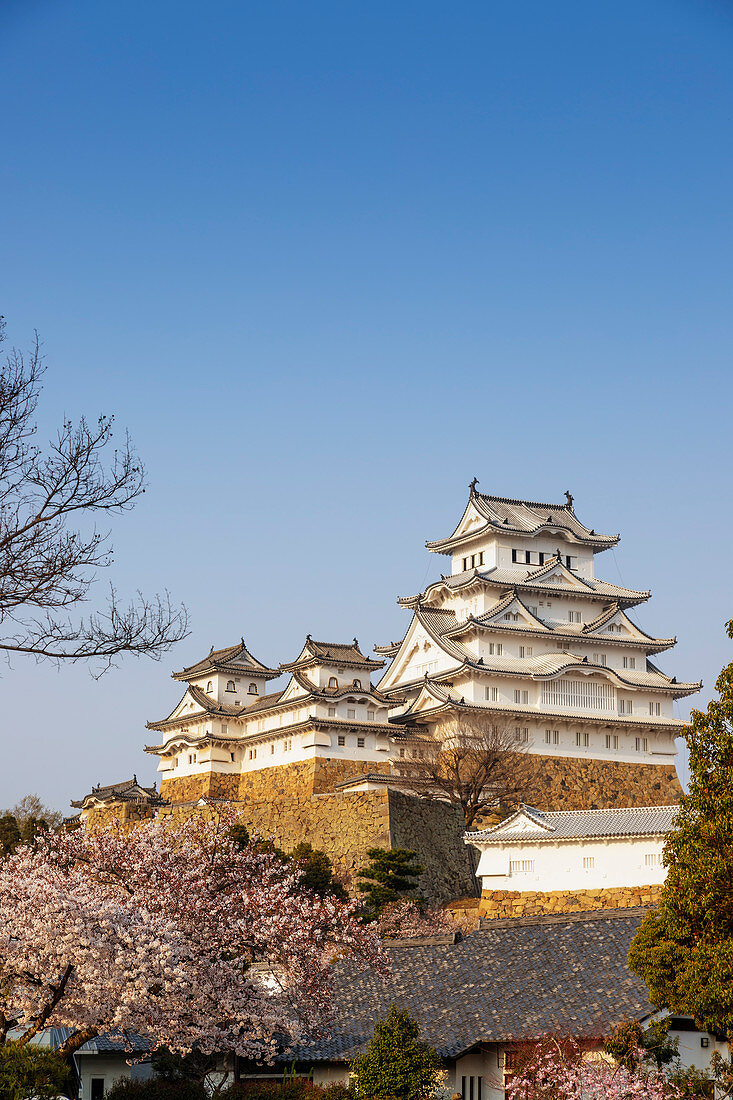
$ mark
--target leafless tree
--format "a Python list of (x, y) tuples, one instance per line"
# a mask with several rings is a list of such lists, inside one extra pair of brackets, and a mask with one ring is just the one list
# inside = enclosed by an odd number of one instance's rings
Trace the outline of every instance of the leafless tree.
[(474, 828), (477, 819), (504, 805), (519, 802), (532, 782), (533, 774), (532, 761), (526, 751), (526, 743), (515, 740), (515, 730), (495, 724), (494, 718), (473, 709), (442, 719), (432, 730), (408, 735), (404, 745), (404, 754), (395, 762), (394, 770), (401, 786), (406, 792), (449, 802), (461, 806), (466, 829)]
[[(123, 605), (111, 585), (106, 609), (72, 619), (66, 611), (86, 602), (99, 571), (113, 563), (109, 532), (96, 529), (98, 516), (118, 514), (130, 509), (145, 490), (145, 472), (127, 435), (118, 448), (113, 449), (113, 418), (102, 414), (95, 423), (64, 421), (57, 435), (45, 451), (35, 445), (35, 414), (45, 368), (37, 335), (29, 355), (12, 348), (0, 364), (0, 650), (59, 662), (94, 661), (99, 675), (124, 654), (147, 655), (157, 659), (188, 632), (185, 607), (174, 607), (167, 592), (147, 599), (139, 591), (133, 600)], [(0, 346), (5, 340), (5, 323), (0, 317)]]

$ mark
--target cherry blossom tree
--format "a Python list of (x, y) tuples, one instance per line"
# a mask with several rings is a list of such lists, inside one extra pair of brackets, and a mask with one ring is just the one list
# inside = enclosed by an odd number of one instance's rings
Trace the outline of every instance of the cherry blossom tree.
[(584, 1052), (579, 1044), (572, 1039), (547, 1037), (536, 1044), (518, 1049), (513, 1055), (516, 1072), (508, 1081), (506, 1091), (508, 1100), (680, 1100), (682, 1094), (661, 1069), (644, 1067), (645, 1050), (638, 1050), (636, 1058), (629, 1060), (627, 1065), (619, 1064), (599, 1053)]
[(422, 908), (410, 898), (402, 901), (390, 903), (384, 907), (377, 921), (376, 927), (383, 938), (392, 939), (408, 939), (453, 933), (458, 930), (458, 926), (449, 913), (437, 906), (429, 908)]
[(225, 810), (212, 821), (199, 816), (175, 825), (158, 820), (127, 829), (121, 826), (38, 836), (33, 847), (22, 847), (0, 866), (0, 1045), (12, 1041), (24, 1046), (46, 1027), (67, 1027), (72, 1033), (60, 1050), (67, 1057), (98, 1033), (145, 1034), (153, 1048), (164, 1045), (176, 1053), (230, 1051), (247, 1058), (265, 1059), (328, 1017), (332, 959), (349, 953), (364, 965), (383, 966), (377, 937), (354, 919), (355, 903), (317, 895), (299, 885), (297, 872), (257, 844), (243, 843), (234, 828), (237, 816)]

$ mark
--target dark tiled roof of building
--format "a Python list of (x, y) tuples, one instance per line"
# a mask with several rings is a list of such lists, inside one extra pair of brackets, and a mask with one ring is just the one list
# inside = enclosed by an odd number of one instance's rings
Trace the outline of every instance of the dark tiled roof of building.
[(305, 643), (299, 655), (294, 661), (281, 664), (280, 669), (284, 671), (292, 671), (294, 668), (317, 664), (339, 665), (352, 668), (383, 668), (384, 661), (376, 661), (363, 654), (360, 649), (358, 641), (355, 637), (352, 643), (339, 643), (316, 641), (307, 635)]
[(507, 1042), (538, 1037), (547, 1032), (559, 1031), (586, 1038), (599, 1037), (620, 1019), (645, 1016), (650, 1010), (647, 987), (627, 968), (628, 949), (645, 911), (637, 909), (585, 913), (560, 918), (485, 922), (485, 927), (455, 944), (421, 946), (402, 943), (386, 946), (392, 965), (392, 975), (383, 979), (372, 971), (360, 972), (348, 959), (335, 963), (334, 1019), (323, 1036), (311, 1043), (298, 1046), (293, 1053), (300, 1062), (348, 1061), (368, 1045), (375, 1023), (386, 1016), (392, 1003), (406, 1009), (419, 1021), (421, 1034), (444, 1057), (453, 1057), (481, 1042)]
[[(658, 836), (666, 834), (672, 827), (679, 807), (675, 805), (657, 806), (643, 806), (593, 810), (589, 809), (565, 811), (543, 811), (523, 804), (514, 814), (493, 827), (465, 835), (468, 841), (480, 840), (499, 843), (543, 840), (554, 841), (565, 839), (606, 838), (629, 836)], [(520, 830), (516, 827), (523, 821), (526, 826)]]
[(271, 679), (280, 675), (279, 670), (269, 668), (256, 659), (247, 648), (242, 637), (240, 643), (217, 650), (213, 648), (207, 656), (194, 664), (185, 668), (179, 672), (173, 673), (173, 679), (186, 680), (202, 676), (209, 672), (220, 671), (243, 674), (250, 673)]
[(478, 492), (472, 484), (467, 505), (462, 520), (470, 507), (485, 521), (483, 526), (476, 527), (458, 536), (461, 520), (452, 535), (442, 539), (427, 541), (426, 546), (431, 550), (450, 554), (454, 545), (485, 531), (513, 533), (522, 536), (531, 536), (546, 530), (563, 532), (570, 541), (579, 542), (602, 549), (615, 545), (619, 540), (619, 535), (609, 536), (601, 535), (583, 525), (576, 516), (571, 503), (553, 504), (507, 498)]
[(104, 786), (100, 785), (92, 788), (91, 792), (78, 801), (71, 801), (71, 806), (76, 808), (83, 807), (90, 801), (104, 802), (119, 801), (145, 801), (151, 803), (158, 803), (162, 801), (155, 786), (145, 787), (139, 784), (135, 775), (132, 779)]

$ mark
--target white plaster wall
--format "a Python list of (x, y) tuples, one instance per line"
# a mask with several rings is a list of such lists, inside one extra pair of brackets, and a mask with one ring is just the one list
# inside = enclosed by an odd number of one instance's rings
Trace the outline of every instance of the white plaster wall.
[[(664, 840), (660, 837), (554, 842), (518, 842), (488, 845), (477, 841), (474, 845), (481, 853), (477, 871), (483, 890), (541, 891), (593, 889), (661, 884), (666, 876), (666, 868), (660, 863)], [(532, 860), (534, 865), (531, 871), (509, 871), (510, 861)], [(646, 866), (645, 858), (648, 854), (656, 860), (654, 867)], [(583, 859), (593, 859), (594, 867), (583, 869)]]

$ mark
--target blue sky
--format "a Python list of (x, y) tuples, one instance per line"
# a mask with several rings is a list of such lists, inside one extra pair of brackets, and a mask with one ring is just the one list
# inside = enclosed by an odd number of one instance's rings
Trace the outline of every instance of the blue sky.
[(422, 544), (451, 530), (474, 474), (485, 491), (554, 502), (570, 487), (580, 518), (600, 531), (622, 531), (622, 546), (598, 559), (599, 574), (655, 593), (635, 619), (654, 633), (679, 635), (679, 646), (659, 663), (681, 679), (705, 679), (704, 703), (731, 649), (721, 627), (733, 612), (728, 556), (733, 524), (730, 505), (733, 11), (728, 3), (658, 0), (627, 2), (310, 3), (136, 0), (120, 5), (64, 0), (0, 4), (0, 89), (3, 129), (0, 169), (0, 308), (18, 345), (40, 329), (49, 362), (40, 426), (47, 435), (64, 414), (111, 412), (129, 429), (149, 469), (150, 489), (135, 512), (116, 521), (114, 578), (121, 591), (168, 589), (190, 607), (193, 635), (160, 664), (131, 661), (96, 683), (82, 667), (60, 671), (20, 661), (2, 672), (0, 734), (14, 763), (0, 772), (0, 807), (34, 789), (61, 809), (98, 781), (154, 775), (154, 761), (142, 754), (146, 720), (166, 715), (178, 696), (169, 672), (244, 634), (254, 653), (267, 662), (293, 658), (306, 632), (332, 641), (357, 635), (364, 646), (399, 636), (407, 617), (394, 603), (446, 568)]

